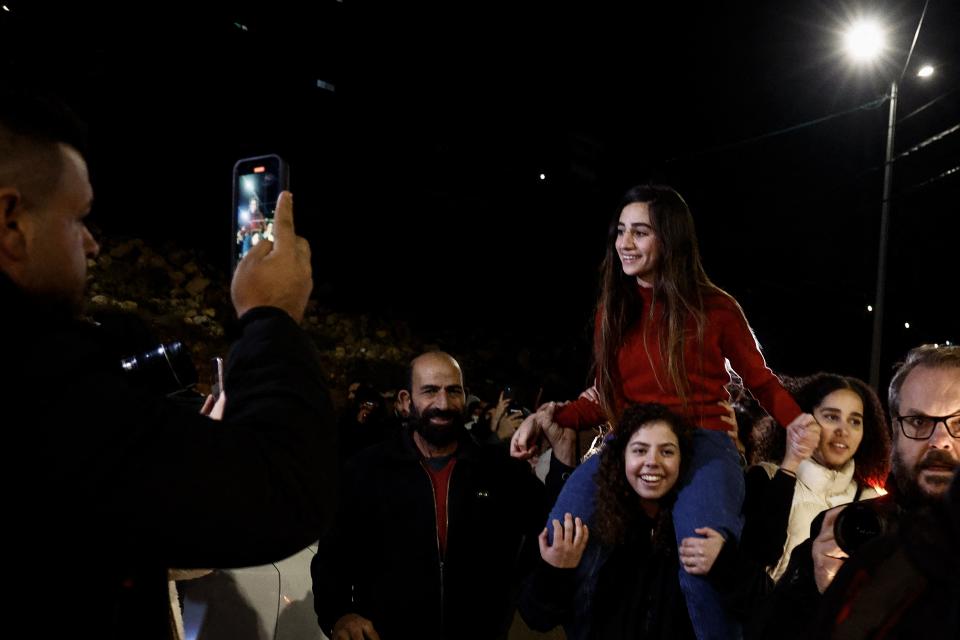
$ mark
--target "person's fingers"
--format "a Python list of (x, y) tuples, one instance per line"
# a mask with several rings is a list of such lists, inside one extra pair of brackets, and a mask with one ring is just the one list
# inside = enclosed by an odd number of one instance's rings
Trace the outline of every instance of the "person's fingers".
[(563, 541), (563, 527), (558, 519), (554, 519), (553, 522), (554, 533), (553, 538), (553, 543), (555, 547), (558, 544)]
[(208, 416), (213, 408), (215, 402), (216, 402), (213, 395), (207, 395), (202, 406), (200, 410), (200, 415)]
[(574, 521), (573, 517), (571, 513), (565, 513), (564, 518), (564, 538), (566, 542), (571, 543), (574, 541), (575, 531)]
[(293, 195), (288, 191), (282, 191), (278, 199), (274, 220), (274, 246), (279, 250), (286, 250), (289, 248), (295, 248), (295, 242), (296, 235), (294, 226), (293, 209)]
[(222, 390), (220, 394), (213, 406), (209, 414), (209, 418), (216, 420), (222, 420), (224, 414), (227, 398), (226, 391)]
[(548, 537), (548, 530), (546, 526), (544, 528), (538, 537), (538, 542), (541, 553), (543, 556), (550, 548)]
[(511, 452), (521, 453), (520, 437), (521, 433), (519, 429), (517, 432), (515, 432), (511, 438)]
[(520, 442), (523, 435), (522, 429), (518, 429), (511, 437), (511, 456), (515, 458), (526, 459), (532, 455), (529, 446), (524, 442)]
[(301, 237), (296, 237), (296, 248), (297, 254), (307, 261), (309, 263), (311, 255), (311, 251), (309, 243), (306, 239)]
[(573, 543), (575, 546), (579, 545), (583, 537), (584, 524), (579, 516), (574, 519), (574, 528)]
[(241, 265), (244, 262), (254, 262), (262, 260), (273, 248), (273, 243), (268, 240), (262, 240), (250, 249), (241, 261)]

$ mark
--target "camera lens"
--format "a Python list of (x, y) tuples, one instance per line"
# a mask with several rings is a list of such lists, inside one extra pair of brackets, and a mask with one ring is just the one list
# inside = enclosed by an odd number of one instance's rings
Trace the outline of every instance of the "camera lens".
[(182, 352), (182, 342), (173, 342), (171, 343), (161, 344), (154, 349), (121, 360), (121, 367), (126, 371), (130, 372), (137, 371), (154, 366), (160, 363), (165, 362), (169, 363)]
[(138, 385), (166, 394), (173, 393), (189, 387), (197, 381), (196, 372), (189, 353), (180, 341), (161, 344), (141, 353), (121, 359), (120, 364), (123, 371), (127, 372)]
[(834, 532), (837, 545), (850, 556), (859, 549), (867, 542), (885, 533), (886, 529), (886, 517), (872, 504), (873, 500), (851, 504), (841, 511), (834, 524)]

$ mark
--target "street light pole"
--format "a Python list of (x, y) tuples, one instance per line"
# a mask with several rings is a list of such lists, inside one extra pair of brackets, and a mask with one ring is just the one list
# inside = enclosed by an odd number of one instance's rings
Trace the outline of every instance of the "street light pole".
[(894, 155), (894, 147), (898, 91), (898, 83), (895, 79), (891, 84), (889, 114), (884, 171), (883, 192), (879, 243), (877, 276), (869, 381), (873, 388), (879, 390), (882, 337), (885, 303), (885, 288), (890, 204)]
[[(885, 311), (885, 291), (893, 166), (894, 160), (894, 146), (899, 83), (903, 80), (909, 66), (920, 33), (930, 0), (925, 0), (909, 50), (901, 72), (891, 83), (883, 187), (877, 269), (876, 296), (873, 307), (874, 316), (869, 377), (870, 385), (879, 392), (883, 327)], [(845, 37), (847, 51), (856, 60), (861, 62), (879, 58), (885, 47), (884, 29), (871, 19), (864, 19), (853, 24), (847, 29)], [(918, 75), (926, 78), (932, 74), (932, 68), (925, 68)]]

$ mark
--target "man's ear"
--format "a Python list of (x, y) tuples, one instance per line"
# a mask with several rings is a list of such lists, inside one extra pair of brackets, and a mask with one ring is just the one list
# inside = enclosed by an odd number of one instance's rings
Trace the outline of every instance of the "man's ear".
[(26, 236), (24, 232), (23, 223), (26, 212), (23, 206), (23, 199), (19, 190), (14, 187), (0, 187), (0, 267), (5, 271), (15, 263), (22, 261), (26, 255)]
[(404, 389), (399, 391), (397, 395), (397, 399), (400, 404), (400, 408), (401, 412), (405, 415), (409, 415), (412, 400), (410, 392)]

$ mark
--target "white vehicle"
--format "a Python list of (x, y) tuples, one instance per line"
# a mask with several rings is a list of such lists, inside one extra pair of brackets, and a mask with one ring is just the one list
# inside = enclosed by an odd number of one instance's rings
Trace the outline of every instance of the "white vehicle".
[(214, 571), (205, 577), (177, 582), (181, 601), (185, 640), (327, 640), (320, 628), (314, 611), (310, 563), (317, 551), (317, 543), (278, 563), (254, 567)]

